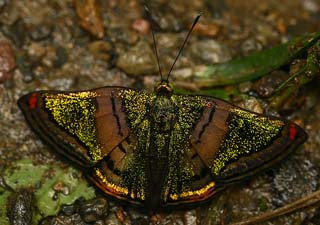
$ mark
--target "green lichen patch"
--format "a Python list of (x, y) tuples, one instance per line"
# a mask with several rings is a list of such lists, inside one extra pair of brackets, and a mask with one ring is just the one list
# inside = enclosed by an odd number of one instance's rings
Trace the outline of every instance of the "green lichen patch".
[[(25, 159), (14, 162), (10, 167), (8, 166), (3, 172), (3, 177), (8, 186), (15, 190), (18, 190), (22, 188), (29, 188), (34, 191), (34, 206), (35, 210), (33, 220), (33, 224), (37, 224), (41, 218), (48, 216), (56, 215), (63, 204), (72, 204), (77, 199), (81, 197), (88, 199), (95, 197), (95, 192), (94, 188), (90, 187), (86, 181), (78, 171), (72, 167), (62, 168), (60, 164), (49, 164), (51, 165), (43, 164), (37, 165), (33, 164), (32, 160)], [(9, 196), (11, 192), (9, 190), (5, 190), (3, 195), (0, 195), (0, 209), (2, 209), (0, 216), (0, 220), (1, 224), (7, 224), (1, 222), (4, 221), (3, 215), (5, 215), (4, 209), (6, 208), (6, 201), (5, 196)]]
[(8, 218), (7, 215), (6, 205), (8, 197), (10, 196), (11, 192), (0, 186), (0, 224), (3, 225), (9, 225), (10, 223)]

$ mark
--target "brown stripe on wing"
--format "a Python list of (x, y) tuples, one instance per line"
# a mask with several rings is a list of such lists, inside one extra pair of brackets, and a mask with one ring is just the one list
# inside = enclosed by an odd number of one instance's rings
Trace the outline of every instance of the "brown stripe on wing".
[(103, 156), (107, 155), (129, 135), (129, 129), (126, 123), (126, 115), (123, 109), (121, 94), (124, 88), (101, 88), (95, 90), (98, 95), (96, 98), (97, 107), (96, 116), (96, 121), (97, 135), (98, 141), (100, 145)]
[(217, 99), (211, 100), (213, 99), (209, 98), (209, 105), (205, 108), (201, 118), (197, 123), (192, 133), (191, 140), (191, 145), (195, 148), (201, 159), (205, 163), (207, 167), (211, 167), (217, 154), (221, 144), (224, 140), (225, 137), (228, 132), (228, 127), (227, 120), (229, 116), (229, 111), (233, 106), (221, 100)]

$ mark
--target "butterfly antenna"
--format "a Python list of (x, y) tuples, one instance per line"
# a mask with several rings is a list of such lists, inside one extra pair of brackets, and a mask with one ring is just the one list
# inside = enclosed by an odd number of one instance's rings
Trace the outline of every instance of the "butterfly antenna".
[(162, 83), (163, 79), (160, 63), (157, 47), (155, 39), (155, 37), (153, 29), (152, 22), (151, 13), (149, 9), (145, 4), (144, 7), (144, 8), (147, 13), (148, 17), (150, 21), (151, 27), (152, 38), (153, 38), (154, 49), (157, 60), (158, 67), (160, 76), (161, 76), (161, 81)]
[(199, 19), (201, 15), (201, 12), (195, 19), (192, 26), (191, 27), (181, 47), (171, 67), (167, 76), (166, 82), (167, 81), (168, 83), (169, 77), (170, 75), (176, 62), (180, 55), (190, 35), (192, 31)]

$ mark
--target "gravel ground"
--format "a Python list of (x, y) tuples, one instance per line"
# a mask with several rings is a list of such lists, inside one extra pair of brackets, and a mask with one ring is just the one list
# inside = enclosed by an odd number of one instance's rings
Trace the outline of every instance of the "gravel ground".
[[(101, 1), (90, 0), (40, 1), (0, 0), (0, 186), (0, 224), (9, 224), (8, 215), (11, 221), (22, 219), (28, 224), (36, 223), (47, 224), (210, 224), (227, 224), (246, 219), (263, 212), (277, 208), (316, 191), (319, 187), (320, 157), (320, 104), (319, 79), (310, 85), (306, 85), (300, 93), (300, 102), (297, 108), (292, 105), (286, 108), (284, 116), (295, 121), (304, 127), (309, 135), (308, 141), (291, 157), (279, 166), (248, 181), (230, 188), (215, 198), (209, 204), (191, 209), (160, 213), (150, 217), (147, 213), (107, 199), (84, 180), (80, 167), (75, 169), (70, 163), (53, 152), (29, 129), (16, 103), (20, 96), (34, 90), (82, 90), (102, 86), (125, 86), (148, 90), (152, 90), (155, 81), (159, 80), (158, 69), (153, 51), (150, 29), (150, 21), (146, 18), (142, 2), (137, 0)], [(202, 16), (174, 69), (180, 70), (205, 64), (222, 62), (282, 43), (294, 37), (320, 30), (320, 0), (272, 0), (263, 2), (256, 0), (241, 1), (237, 0), (197, 1), (189, 2), (178, 0), (173, 1), (159, 0), (148, 3), (152, 13), (162, 67), (166, 73), (169, 69), (186, 34), (196, 15), (202, 11)], [(320, 224), (319, 207), (297, 212), (263, 224)], [(43, 214), (43, 202), (35, 201), (40, 195), (38, 190), (47, 185), (43, 195), (48, 194), (48, 210)], [(71, 189), (61, 177), (55, 178), (60, 172), (75, 177), (72, 185), (84, 188)], [(250, 103), (246, 100), (239, 100), (238, 96), (231, 95), (230, 100), (243, 106)], [(26, 209), (26, 214), (20, 216), (18, 208), (18, 204)], [(178, 79), (179, 73), (174, 73), (171, 81)], [(31, 177), (36, 177), (39, 172), (39, 178), (31, 181)], [(246, 85), (237, 86), (241, 91)], [(31, 223), (30, 215), (34, 215)]]

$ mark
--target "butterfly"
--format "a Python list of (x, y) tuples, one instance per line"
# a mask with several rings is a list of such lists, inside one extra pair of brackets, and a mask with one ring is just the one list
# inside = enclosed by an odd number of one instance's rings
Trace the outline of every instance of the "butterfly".
[[(267, 116), (248, 111), (218, 98), (199, 95), (176, 95), (169, 80), (169, 75), (157, 84), (154, 91), (150, 93), (126, 87), (109, 86), (83, 91), (42, 91), (32, 92), (23, 96), (18, 100), (18, 104), (30, 126), (39, 137), (54, 150), (67, 158), (83, 169), (89, 179), (103, 192), (110, 197), (152, 211), (171, 208), (183, 205), (195, 205), (209, 201), (216, 194), (230, 185), (248, 178), (260, 171), (269, 168), (286, 156), (306, 140), (307, 136), (304, 130), (293, 122), (280, 118)], [(179, 55), (199, 17), (198, 15), (180, 50)], [(154, 36), (152, 31), (156, 54), (158, 58)], [(158, 59), (160, 75), (161, 70)]]

